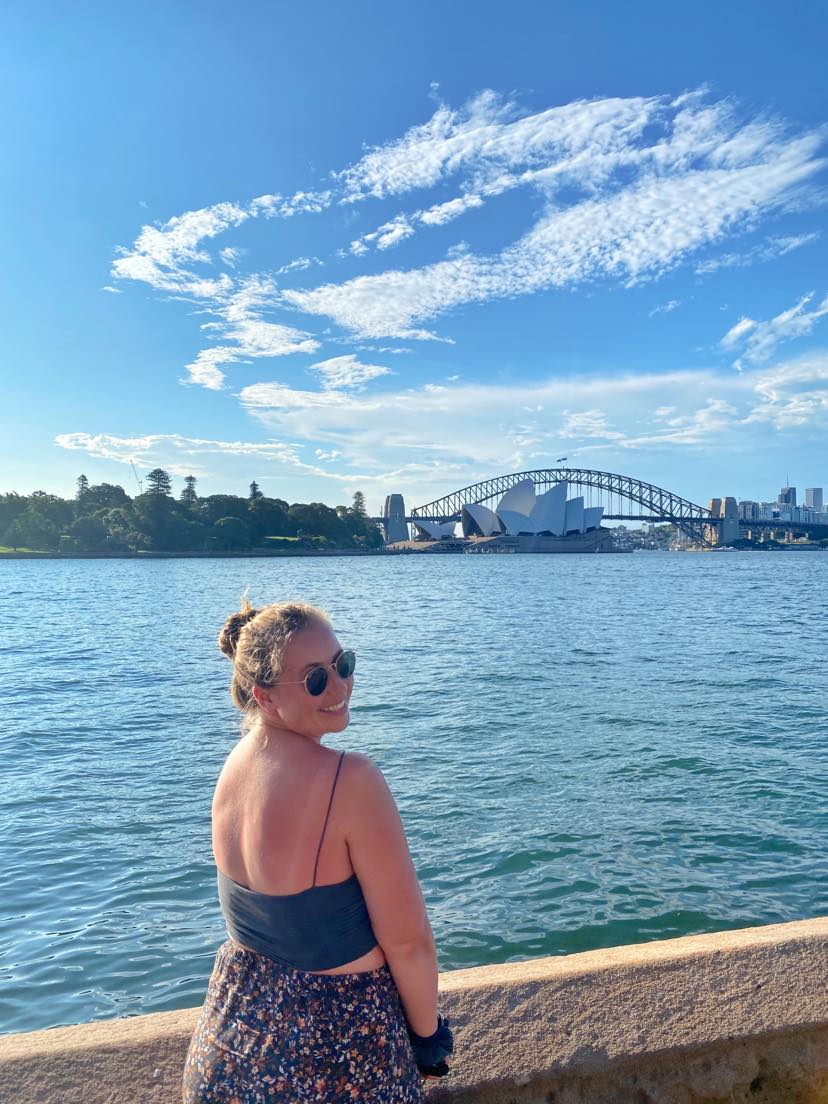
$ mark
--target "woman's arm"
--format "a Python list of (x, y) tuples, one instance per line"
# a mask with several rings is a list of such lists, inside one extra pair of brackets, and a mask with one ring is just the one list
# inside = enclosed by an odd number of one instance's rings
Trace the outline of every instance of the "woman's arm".
[(430, 1036), (437, 1030), (437, 986), (438, 972), (435, 941), (404, 830), (394, 798), (381, 771), (371, 759), (359, 753), (349, 753), (347, 759), (350, 770), (348, 785), (349, 801), (346, 835), (351, 861), (362, 888), (374, 932), (382, 949), (399, 992), (409, 1026), (417, 1035)]

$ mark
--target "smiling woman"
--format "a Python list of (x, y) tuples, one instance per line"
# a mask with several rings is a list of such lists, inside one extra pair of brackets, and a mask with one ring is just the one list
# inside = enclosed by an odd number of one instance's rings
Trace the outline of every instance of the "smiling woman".
[[(294, 601), (255, 610), (246, 600), (223, 628), (218, 645), (235, 664), (230, 693), (244, 717), (242, 739), (227, 758), (216, 787), (211, 814), (219, 896), (229, 936), (218, 952), (200, 1019), (190, 1045), (184, 1073), (185, 1104), (233, 1099), (278, 1101), (359, 1099), (404, 1104), (423, 1099), (420, 1075), (443, 1076), (454, 1044), (447, 1022), (437, 1015), (437, 963), (433, 935), (397, 808), (380, 769), (366, 756), (322, 747), (323, 735), (347, 728), (356, 655), (341, 647), (323, 610)], [(305, 884), (314, 854), (312, 885)]]

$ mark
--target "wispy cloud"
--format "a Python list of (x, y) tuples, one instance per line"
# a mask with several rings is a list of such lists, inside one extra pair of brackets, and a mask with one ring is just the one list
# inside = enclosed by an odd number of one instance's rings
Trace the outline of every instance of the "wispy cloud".
[(368, 381), (392, 373), (389, 368), (377, 365), (361, 363), (355, 354), (349, 354), (328, 359), (311, 365), (309, 370), (318, 373), (321, 378), (323, 388), (327, 391), (361, 389)]
[(210, 257), (200, 244), (206, 239), (212, 239), (231, 227), (237, 226), (250, 217), (248, 211), (233, 203), (226, 202), (174, 217), (161, 226), (144, 226), (131, 250), (121, 248), (112, 266), (112, 274), (117, 278), (143, 281), (156, 288), (205, 298), (209, 298), (231, 286), (230, 278), (207, 279), (195, 275), (186, 267), (197, 263), (210, 264)]
[(669, 314), (681, 305), (681, 300), (671, 299), (665, 303), (657, 306), (648, 313), (649, 318), (661, 314)]
[(250, 210), (252, 214), (272, 218), (278, 217), (287, 218), (299, 213), (318, 213), (326, 209), (332, 201), (332, 194), (330, 190), (320, 192), (306, 191), (300, 191), (289, 197), (271, 194), (259, 196), (251, 201)]
[(452, 465), (472, 481), (490, 471), (520, 470), (524, 466), (548, 466), (565, 446), (568, 456), (582, 461), (616, 459), (621, 471), (630, 452), (720, 451), (725, 440), (728, 447), (751, 450), (767, 447), (756, 427), (759, 422), (782, 431), (794, 426), (818, 436), (828, 431), (828, 352), (770, 368), (739, 373), (704, 370), (632, 375), (556, 378), (511, 385), (459, 383), (363, 394), (302, 391), (277, 383), (260, 383), (243, 389), (239, 397), (252, 416), (270, 431), (292, 441), (307, 440), (342, 453), (342, 466), (353, 465), (363, 472), (387, 470), (402, 459), (412, 463), (424, 457)]
[(234, 269), (237, 267), (238, 263), (245, 253), (244, 249), (237, 247), (226, 247), (219, 250), (219, 255), (223, 263)]
[(757, 321), (748, 317), (743, 317), (721, 338), (720, 347), (729, 351), (742, 347), (742, 353), (732, 366), (741, 372), (745, 365), (763, 363), (770, 359), (780, 343), (801, 337), (810, 333), (818, 321), (828, 313), (828, 295), (811, 312), (806, 309), (814, 296), (812, 292), (805, 295), (792, 307), (765, 321)]
[[(577, 135), (590, 154), (551, 164), (544, 172), (543, 181), (550, 193), (566, 184), (583, 194), (573, 202), (549, 207), (524, 236), (498, 254), (483, 257), (469, 252), (416, 269), (386, 271), (316, 288), (285, 290), (283, 300), (307, 313), (326, 316), (357, 337), (412, 336), (422, 323), (463, 304), (572, 286), (611, 277), (628, 286), (664, 274), (695, 250), (755, 224), (760, 215), (781, 208), (824, 163), (815, 156), (822, 138), (817, 134), (787, 138), (776, 125), (754, 123), (741, 126), (730, 117), (722, 104), (710, 109), (691, 99), (667, 106), (661, 101), (622, 102), (608, 137), (590, 132), (586, 124), (596, 105), (578, 105), (584, 117)], [(408, 182), (431, 179), (445, 159), (442, 155), (424, 167), (409, 162)], [(397, 178), (375, 165), (366, 178), (380, 194)], [(629, 131), (638, 136), (649, 122), (659, 133), (647, 145), (631, 144)], [(603, 139), (604, 155), (592, 147)], [(532, 184), (540, 184), (537, 169)]]
[(117, 294), (121, 294), (121, 289), (119, 289), (109, 285), (106, 285), (101, 288), (101, 290), (108, 293)]
[(320, 266), (324, 264), (319, 258), (313, 257), (300, 257), (280, 267), (276, 271), (276, 275), (286, 274), (292, 272), (305, 270), (315, 265)]
[(279, 442), (254, 442), (226, 441), (196, 438), (175, 434), (150, 434), (132, 437), (123, 437), (102, 433), (73, 432), (56, 435), (55, 444), (67, 450), (82, 451), (93, 457), (129, 464), (133, 463), (142, 468), (161, 465), (174, 475), (199, 474), (197, 461), (206, 457), (240, 457), (282, 462), (291, 466), (301, 466), (295, 446)]
[[(488, 90), (456, 109), (440, 102), (431, 118), (331, 175), (327, 186), (293, 193), (260, 195), (246, 203), (222, 202), (142, 229), (132, 248), (119, 250), (112, 269), (116, 279), (141, 281), (167, 294), (193, 301), (216, 318), (210, 325), (222, 344), (198, 352), (188, 369), (188, 381), (217, 390), (224, 384), (222, 366), (254, 356), (278, 356), (316, 350), (320, 339), (296, 326), (279, 326), (268, 313), (284, 309), (331, 321), (354, 338), (438, 339), (433, 320), (463, 305), (611, 280), (627, 286), (654, 279), (740, 231), (755, 228), (764, 217), (802, 203), (811, 179), (826, 164), (819, 156), (822, 132), (795, 133), (780, 121), (742, 117), (728, 101), (711, 102), (701, 90), (678, 96), (611, 98), (575, 102), (532, 113)], [(252, 219), (289, 218), (434, 189), (414, 210), (401, 210), (350, 244), (349, 263), (402, 244), (422, 228), (441, 226), (498, 201), (504, 193), (524, 189), (533, 193), (527, 212), (528, 228), (514, 242), (491, 254), (476, 253), (464, 242), (420, 267), (387, 269), (313, 287), (279, 288), (274, 276), (309, 269), (318, 259), (301, 257), (269, 272), (238, 272), (243, 251), (230, 243), (217, 254), (231, 272), (217, 272), (206, 245)], [(782, 255), (814, 237), (772, 238), (765, 248), (768, 255)], [(236, 302), (248, 296), (251, 285), (259, 292), (245, 319), (231, 317)], [(721, 265), (741, 263), (746, 254), (729, 253)]]
[(483, 199), (475, 194), (468, 194), (435, 205), (425, 210), (419, 210), (406, 214), (399, 214), (373, 231), (351, 242), (350, 251), (354, 256), (364, 255), (372, 244), (382, 252), (414, 235), (417, 226), (442, 226), (454, 220), (469, 210), (483, 206)]
[(768, 261), (787, 254), (819, 239), (819, 232), (810, 232), (797, 235), (771, 237), (767, 241), (748, 250), (740, 252), (728, 252), (701, 262), (694, 268), (697, 275), (708, 275), (722, 268), (737, 267), (745, 267), (756, 262)]
[(271, 279), (255, 276), (237, 282), (232, 292), (215, 298), (212, 309), (218, 320), (202, 324), (201, 329), (225, 342), (230, 341), (235, 344), (221, 344), (200, 351), (193, 362), (186, 366), (187, 376), (182, 382), (199, 385), (212, 390), (221, 390), (224, 386), (223, 366), (249, 358), (272, 358), (297, 353), (314, 353), (319, 347), (319, 342), (309, 334), (292, 327), (267, 321), (264, 316), (275, 295), (276, 285)]
[(741, 372), (702, 370), (622, 376), (570, 377), (504, 385), (463, 383), (379, 392), (297, 390), (278, 383), (258, 383), (241, 391), (243, 405), (266, 432), (264, 441), (226, 441), (166, 434), (121, 437), (104, 433), (72, 432), (56, 437), (57, 446), (143, 469), (160, 466), (177, 475), (221, 475), (249, 481), (251, 462), (275, 477), (324, 479), (331, 488), (376, 490), (379, 495), (400, 487), (420, 502), (501, 471), (551, 466), (563, 447), (572, 465), (628, 472), (640, 455), (649, 469), (655, 453), (665, 465), (673, 456), (720, 457), (722, 447), (748, 453), (768, 450), (770, 429), (797, 441), (823, 441), (828, 430), (828, 351), (820, 351), (788, 362)]

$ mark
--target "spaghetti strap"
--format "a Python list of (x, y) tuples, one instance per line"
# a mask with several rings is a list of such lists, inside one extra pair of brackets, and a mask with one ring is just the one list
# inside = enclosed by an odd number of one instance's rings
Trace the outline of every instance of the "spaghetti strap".
[(315, 862), (312, 889), (316, 884), (316, 878), (318, 863), (325, 832), (327, 825), (335, 789), (343, 759), (346, 752), (343, 750), (340, 757), (330, 796), (328, 808), (326, 815), (325, 821), (320, 839)]

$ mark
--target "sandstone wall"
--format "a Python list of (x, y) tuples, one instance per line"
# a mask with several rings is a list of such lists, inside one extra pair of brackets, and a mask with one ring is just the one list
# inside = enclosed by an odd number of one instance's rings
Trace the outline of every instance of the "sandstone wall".
[[(797, 1104), (828, 1104), (828, 916), (811, 920), (449, 972), (440, 975), (440, 1008), (451, 1018), (456, 1050), (450, 1076), (426, 1083), (430, 1104), (449, 1100), (471, 1104)], [(0, 1038), (0, 1104), (176, 1104), (181, 1068), (198, 1010), (191, 1009)]]

